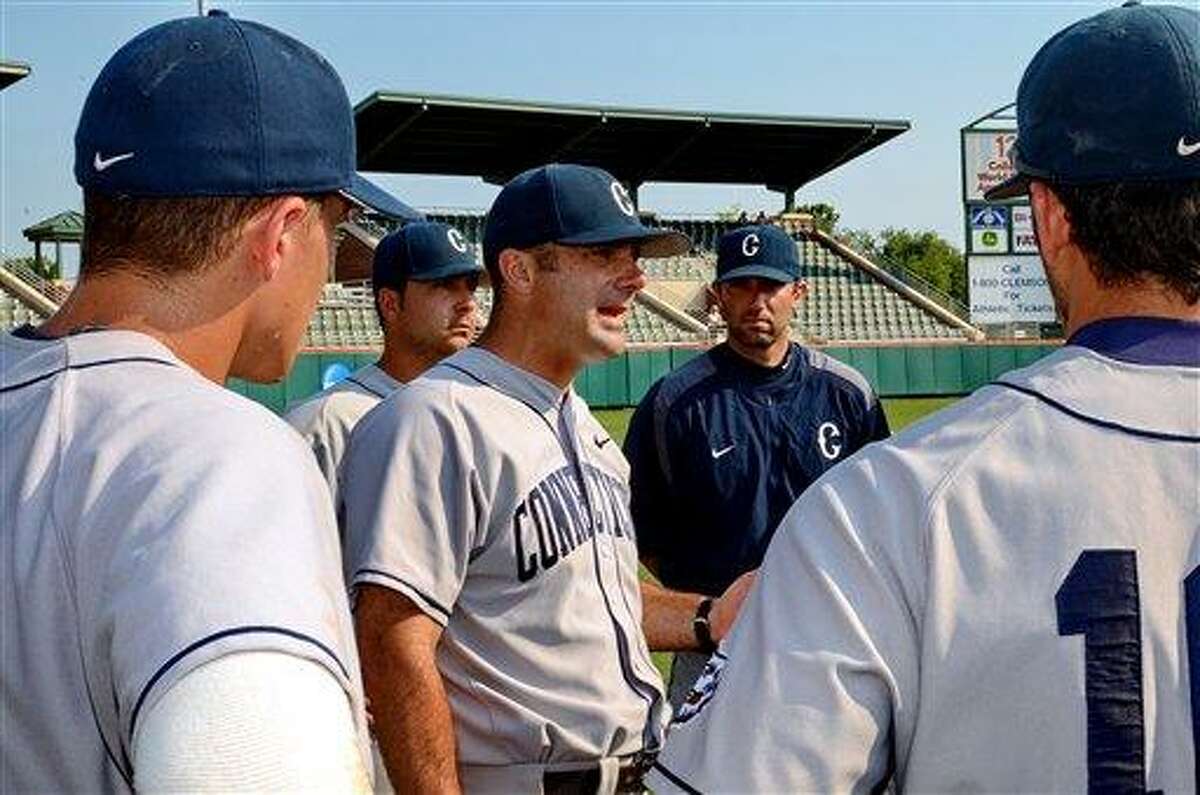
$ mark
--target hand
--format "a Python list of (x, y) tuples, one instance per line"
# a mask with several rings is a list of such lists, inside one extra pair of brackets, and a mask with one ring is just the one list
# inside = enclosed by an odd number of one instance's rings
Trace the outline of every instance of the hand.
[(731, 628), (740, 611), (743, 602), (756, 577), (757, 570), (752, 570), (741, 575), (731, 584), (721, 596), (715, 599), (709, 616), (710, 631), (714, 641), (719, 642), (724, 638)]

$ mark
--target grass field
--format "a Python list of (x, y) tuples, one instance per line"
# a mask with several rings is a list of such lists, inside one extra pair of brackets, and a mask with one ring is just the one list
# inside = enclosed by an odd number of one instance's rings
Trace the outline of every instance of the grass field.
[[(952, 404), (958, 398), (899, 398), (883, 399), (884, 408), (892, 432), (898, 431), (918, 419)], [(617, 443), (623, 443), (633, 411), (630, 407), (623, 409), (597, 409), (593, 413)], [(664, 682), (668, 681), (672, 655), (666, 652), (655, 652), (652, 656), (663, 677)], [(642, 576), (648, 578), (648, 574), (643, 568)]]

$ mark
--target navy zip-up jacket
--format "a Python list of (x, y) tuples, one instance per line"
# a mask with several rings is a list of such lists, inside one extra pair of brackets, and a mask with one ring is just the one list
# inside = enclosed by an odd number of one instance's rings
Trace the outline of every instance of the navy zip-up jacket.
[(862, 374), (824, 354), (793, 343), (783, 365), (765, 368), (739, 356), (725, 343), (688, 362), (653, 385), (635, 411), (626, 437), (625, 452), (631, 466), (631, 508), (641, 557), (657, 559), (660, 578), (668, 588), (718, 595), (741, 573), (759, 567), (775, 528), (799, 495), (825, 471), (870, 442), (888, 437), (888, 425), (879, 401)]

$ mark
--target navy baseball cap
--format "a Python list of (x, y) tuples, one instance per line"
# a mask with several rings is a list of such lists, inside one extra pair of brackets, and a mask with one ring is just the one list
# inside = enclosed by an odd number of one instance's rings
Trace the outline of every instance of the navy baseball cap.
[(1012, 157), (1016, 175), (985, 193), (988, 201), (1026, 194), (1031, 177), (1053, 183), (1081, 185), (1109, 182), (1157, 182), (1200, 178), (1200, 14), (1194, 9), (1172, 6), (1144, 6), (1131, 2), (1068, 26), (1043, 45), (1026, 69), (1017, 93), (1018, 134)]
[(550, 242), (571, 246), (631, 243), (638, 247), (639, 256), (668, 256), (685, 253), (690, 249), (690, 239), (675, 230), (647, 227), (640, 222), (634, 205), (625, 187), (610, 174), (599, 168), (570, 164), (550, 164), (523, 172), (505, 185), (491, 207), (486, 219), (483, 246), (485, 263), (495, 263), (501, 251), (508, 248), (525, 249)]
[(786, 283), (800, 280), (800, 263), (797, 244), (786, 232), (772, 225), (752, 225), (737, 228), (722, 235), (718, 242), (718, 256), (715, 283), (721, 283), (736, 279), (755, 277)]
[(408, 224), (384, 237), (375, 248), (373, 263), (373, 285), (376, 289), (382, 287), (397, 287), (405, 281), (429, 281), (482, 272), (482, 268), (467, 241), (459, 230), (446, 224), (435, 222), (418, 222)]
[(346, 90), (332, 66), (311, 48), (271, 28), (214, 11), (207, 16), (172, 20), (148, 29), (125, 44), (107, 62), (88, 93), (75, 135), (75, 177), (81, 188), (101, 194), (146, 197), (257, 196), (341, 192), (354, 202), (386, 215), (403, 218), (415, 215), (414, 211), (356, 173), (354, 120)]

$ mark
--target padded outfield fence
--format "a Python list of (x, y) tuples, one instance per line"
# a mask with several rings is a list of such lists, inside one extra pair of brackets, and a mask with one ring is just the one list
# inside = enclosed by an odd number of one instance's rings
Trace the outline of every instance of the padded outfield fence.
[[(889, 346), (827, 346), (819, 349), (861, 371), (882, 397), (956, 396), (966, 394), (1011, 370), (1029, 365), (1057, 348), (1059, 343), (1040, 342), (1025, 344), (968, 343)], [(585, 368), (576, 381), (577, 389), (593, 408), (622, 408), (636, 405), (654, 381), (702, 351), (694, 346), (631, 350), (608, 361)], [(318, 391), (329, 368), (340, 363), (351, 370), (375, 360), (379, 354), (373, 351), (351, 352), (302, 352), (287, 379), (271, 385), (256, 385), (232, 379), (228, 386), (278, 412)]]

